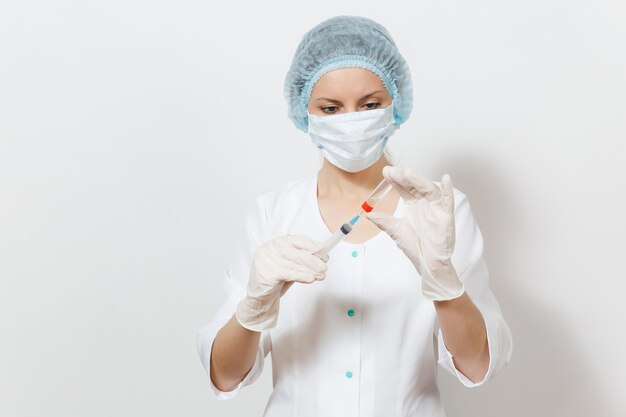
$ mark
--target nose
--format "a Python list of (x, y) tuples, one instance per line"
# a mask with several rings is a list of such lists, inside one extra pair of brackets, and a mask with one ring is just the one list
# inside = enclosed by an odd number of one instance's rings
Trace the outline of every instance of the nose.
[(348, 113), (351, 112), (356, 112), (361, 110), (358, 105), (359, 104), (353, 103), (355, 104), (350, 104), (344, 105), (344, 112)]

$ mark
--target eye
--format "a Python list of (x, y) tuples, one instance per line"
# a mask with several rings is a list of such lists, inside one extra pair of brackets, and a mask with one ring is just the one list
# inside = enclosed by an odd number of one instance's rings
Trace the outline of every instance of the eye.
[(339, 108), (338, 106), (323, 106), (325, 107), (321, 107), (321, 109), (324, 113), (329, 114), (331, 114), (336, 113)]
[(377, 108), (381, 104), (378, 102), (369, 102), (367, 103), (366, 103), (362, 106), (367, 110), (372, 110)]

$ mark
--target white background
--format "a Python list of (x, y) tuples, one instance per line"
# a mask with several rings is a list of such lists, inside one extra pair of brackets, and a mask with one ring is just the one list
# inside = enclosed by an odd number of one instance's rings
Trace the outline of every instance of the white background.
[(310, 27), (335, 14), (354, 14), (372, 17), (388, 28), (412, 69), (415, 92), (413, 115), (391, 140), (404, 154), (402, 162), (437, 180), (448, 171), (457, 187), (467, 194), (484, 235), (493, 288), (514, 336), (513, 362), (486, 387), (467, 389), (442, 371), (440, 380), (448, 417), (624, 416), (626, 286), (624, 282), (626, 91), (626, 5), (622, 0), (438, 1), (400, 2), (361, 1), (273, 2), (149, 1), (2, 1), (0, 8), (0, 416), (260, 416), (272, 387), (269, 359), (262, 377), (233, 400), (221, 403), (212, 398), (196, 351), (195, 332), (212, 317), (217, 301), (214, 293), (243, 226), (238, 221), (258, 193), (317, 170), (320, 160), (307, 135), (296, 130), (287, 117), (282, 93), (284, 76), (300, 38)]

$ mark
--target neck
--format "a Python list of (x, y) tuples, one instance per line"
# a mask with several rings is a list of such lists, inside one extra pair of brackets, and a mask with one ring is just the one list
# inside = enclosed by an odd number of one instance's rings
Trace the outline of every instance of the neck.
[(361, 198), (365, 194), (369, 194), (383, 179), (382, 170), (384, 166), (391, 165), (382, 155), (378, 161), (364, 170), (353, 173), (343, 171), (324, 159), (322, 167), (319, 172), (318, 177), (318, 196), (322, 196), (340, 198)]

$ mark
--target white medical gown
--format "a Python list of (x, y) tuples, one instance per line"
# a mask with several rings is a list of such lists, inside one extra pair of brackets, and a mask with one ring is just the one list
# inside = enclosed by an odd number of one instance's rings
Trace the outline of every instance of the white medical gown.
[[(209, 361), (212, 344), (217, 333), (233, 315), (238, 302), (244, 297), (252, 258), (257, 247), (274, 237), (290, 234), (306, 235), (321, 242), (331, 235), (320, 214), (317, 199), (317, 173), (259, 194), (245, 221), (245, 236), (222, 278), (220, 304), (211, 321), (196, 333), (198, 352), (206, 371), (211, 392), (219, 399), (233, 398), (242, 387), (253, 383), (261, 373), (266, 355), (272, 353), (273, 389), (264, 413), (265, 417), (300, 416), (359, 417), (434, 417), (445, 416), (436, 382), (437, 364), (457, 377), (467, 387), (482, 385), (509, 361), (512, 348), (512, 338), (497, 301), (489, 288), (488, 270), (483, 258), (483, 240), (466, 195), (455, 188), (456, 245), (452, 262), (469, 295), (483, 315), (487, 330), (490, 358), (489, 369), (483, 381), (474, 384), (454, 367), (451, 353), (446, 349), (433, 304), (422, 296), (420, 277), (412, 264), (391, 238), (382, 231), (364, 243), (355, 244), (342, 241), (331, 251), (325, 280), (308, 284), (295, 283), (281, 299), (278, 323), (274, 329), (262, 332), (255, 363), (243, 381), (233, 391), (223, 392), (216, 388), (210, 379)], [(405, 205), (401, 198), (394, 215), (403, 218)]]

